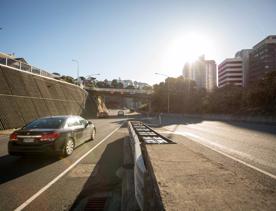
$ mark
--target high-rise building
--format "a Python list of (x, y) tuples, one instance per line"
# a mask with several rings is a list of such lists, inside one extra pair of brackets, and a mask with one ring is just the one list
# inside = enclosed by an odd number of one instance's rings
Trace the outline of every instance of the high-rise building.
[(249, 56), (249, 73), (248, 75), (249, 83), (253, 83), (257, 80), (263, 77), (265, 73), (273, 71), (276, 71), (276, 35), (270, 35), (260, 42), (254, 46), (252, 51)]
[(248, 85), (248, 81), (249, 67), (249, 56), (252, 51), (252, 49), (243, 49), (239, 51), (235, 54), (235, 58), (241, 58), (242, 60), (242, 67), (243, 81), (243, 85), (241, 86), (246, 87)]
[(211, 91), (216, 87), (217, 87), (216, 70), (216, 64), (214, 60), (207, 60), (205, 61), (206, 77), (206, 89), (210, 91)]
[(200, 56), (198, 60), (192, 63), (187, 63), (184, 65), (183, 72), (183, 77), (193, 80), (196, 82), (197, 87), (201, 88), (205, 88), (208, 91), (212, 91), (216, 86), (216, 64), (214, 60), (205, 60), (204, 56)]
[(235, 58), (231, 58), (225, 59), (222, 63), (218, 65), (218, 86), (219, 88), (223, 86), (233, 84), (231, 85), (243, 86), (243, 62), (241, 58), (239, 57)]

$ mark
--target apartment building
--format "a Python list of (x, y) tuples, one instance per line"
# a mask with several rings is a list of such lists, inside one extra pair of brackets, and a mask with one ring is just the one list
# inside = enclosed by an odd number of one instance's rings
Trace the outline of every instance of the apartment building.
[(276, 35), (270, 35), (260, 42), (253, 47), (252, 52), (250, 52), (249, 59), (249, 66), (248, 79), (249, 85), (253, 83), (257, 80), (262, 78), (265, 74), (272, 71), (276, 71)]
[(205, 60), (205, 56), (201, 56), (198, 60), (192, 63), (187, 63), (184, 65), (183, 72), (183, 77), (188, 78), (186, 79), (194, 80), (196, 83), (197, 87), (201, 88), (205, 88), (207, 91), (211, 91), (217, 86), (216, 79), (216, 64), (214, 60)]
[(236, 58), (229, 58), (225, 59), (222, 63), (218, 65), (218, 86), (219, 88), (227, 85), (232, 85), (243, 86), (243, 63), (242, 58), (238, 57)]

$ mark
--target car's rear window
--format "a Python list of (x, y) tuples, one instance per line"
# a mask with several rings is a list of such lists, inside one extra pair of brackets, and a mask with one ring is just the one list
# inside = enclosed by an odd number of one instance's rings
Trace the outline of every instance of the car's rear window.
[(60, 128), (63, 124), (65, 120), (66, 119), (61, 117), (59, 118), (45, 118), (36, 120), (30, 123), (23, 127), (23, 129), (39, 129), (37, 128), (46, 129), (56, 129)]

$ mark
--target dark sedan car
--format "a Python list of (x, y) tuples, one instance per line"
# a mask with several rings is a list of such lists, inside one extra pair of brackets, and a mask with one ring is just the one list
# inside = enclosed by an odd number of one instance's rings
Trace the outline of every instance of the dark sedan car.
[(119, 116), (124, 116), (124, 111), (123, 110), (119, 110), (117, 114)]
[(93, 140), (95, 138), (96, 130), (95, 126), (89, 121), (79, 116), (51, 116), (49, 117), (44, 117), (33, 121), (26, 125), (22, 128), (14, 132), (10, 135), (10, 139), (8, 145), (8, 151), (10, 155), (22, 155), (27, 153), (38, 152), (47, 152), (51, 151), (63, 156), (69, 156), (73, 151), (75, 147), (89, 140)]

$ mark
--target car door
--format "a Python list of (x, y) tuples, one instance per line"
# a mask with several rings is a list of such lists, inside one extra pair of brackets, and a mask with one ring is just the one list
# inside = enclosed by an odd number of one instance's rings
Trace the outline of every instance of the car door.
[(81, 144), (82, 142), (82, 134), (83, 128), (78, 119), (79, 118), (74, 117), (70, 117), (68, 120), (67, 124), (68, 128), (70, 128), (72, 131), (73, 137), (75, 141), (75, 146), (77, 146)]
[(84, 124), (83, 126), (82, 123), (80, 121), (79, 117), (74, 117), (74, 123), (75, 129), (77, 136), (78, 141), (78, 145), (83, 143), (84, 142), (84, 138), (85, 138), (83, 133), (85, 128)]
[(79, 117), (79, 120), (80, 122), (83, 126), (84, 127), (83, 132), (83, 141), (86, 141), (90, 139), (91, 137), (91, 131), (92, 133), (91, 129), (91, 125), (89, 125), (87, 120), (86, 120), (81, 117)]

